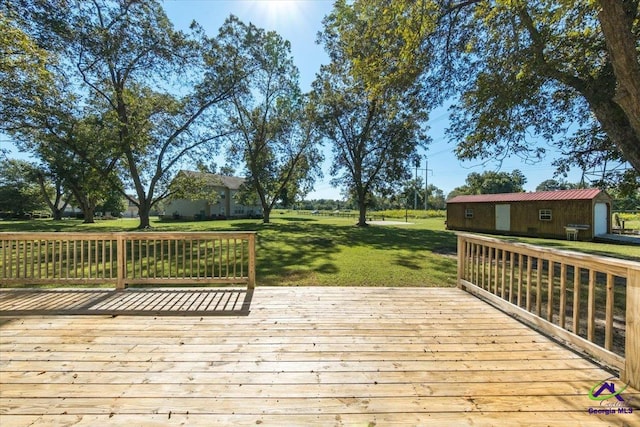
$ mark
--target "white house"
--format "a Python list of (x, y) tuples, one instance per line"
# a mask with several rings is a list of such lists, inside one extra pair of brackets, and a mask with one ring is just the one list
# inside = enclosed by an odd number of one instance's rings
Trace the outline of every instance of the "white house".
[(209, 187), (218, 194), (218, 200), (213, 203), (206, 200), (170, 199), (165, 206), (165, 216), (170, 218), (183, 219), (198, 219), (235, 218), (258, 217), (262, 216), (262, 209), (258, 206), (247, 206), (240, 203), (236, 200), (236, 196), (245, 180), (244, 178), (220, 175), (202, 172), (186, 171), (181, 171), (180, 174), (185, 174), (205, 183), (205, 185)]

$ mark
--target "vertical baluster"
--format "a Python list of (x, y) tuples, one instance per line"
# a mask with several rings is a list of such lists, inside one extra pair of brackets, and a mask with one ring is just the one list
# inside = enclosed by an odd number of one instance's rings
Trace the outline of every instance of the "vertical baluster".
[(175, 277), (178, 278), (180, 269), (179, 270), (180, 260), (179, 243), (177, 239), (176, 239), (174, 243), (175, 253), (174, 252), (175, 264)]
[(235, 278), (239, 277), (237, 275), (237, 240), (235, 237), (233, 240), (233, 277)]
[(227, 274), (225, 276), (228, 280), (229, 276), (229, 249), (230, 251), (229, 244), (229, 239), (224, 240), (227, 242), (227, 263), (226, 270)]
[(27, 244), (27, 240), (24, 240), (23, 243), (23, 261), (22, 259), (23, 265), (23, 275), (25, 278), (28, 277), (28, 269), (27, 265), (28, 257)]
[(70, 279), (71, 279), (72, 275), (71, 249), (72, 241), (75, 242), (75, 240), (69, 241), (68, 239), (66, 246), (66, 277)]
[(507, 255), (506, 251), (502, 248), (501, 273), (501, 285), (500, 294), (501, 298), (505, 298), (506, 281), (507, 263)]
[(197, 263), (196, 273), (196, 277), (199, 278), (201, 277), (201, 271), (200, 273), (201, 263), (201, 240), (199, 239), (195, 242), (197, 242), (197, 260), (196, 265)]
[(587, 322), (587, 339), (592, 342), (594, 341), (595, 325), (595, 271), (591, 269), (589, 270), (588, 297)]
[(501, 269), (502, 268), (500, 264), (501, 256), (500, 249), (494, 247), (494, 272), (493, 276), (494, 289), (493, 293), (496, 295), (499, 295), (499, 290), (502, 286), (500, 282), (502, 278)]
[(581, 271), (580, 267), (574, 265), (573, 300), (573, 330), (574, 334), (579, 335), (580, 313), (580, 308), (581, 302), (580, 298), (581, 278)]
[(559, 325), (561, 328), (565, 328), (566, 320), (566, 284), (567, 266), (565, 263), (561, 263), (560, 274), (560, 288)]
[(166, 240), (167, 248), (167, 253), (168, 273), (168, 277), (173, 277), (172, 274), (172, 259), (171, 242), (170, 240)]
[(488, 253), (487, 262), (487, 267), (486, 271), (487, 277), (487, 285), (486, 289), (490, 292), (491, 292), (492, 285), (493, 257), (493, 251), (494, 249), (490, 247), (487, 248)]
[(34, 247), (35, 243), (34, 240), (30, 240), (29, 243), (29, 268), (30, 272), (29, 273), (29, 277), (34, 278)]
[(94, 279), (99, 279), (100, 275), (100, 244), (101, 240), (97, 237), (94, 241), (95, 248), (94, 257), (94, 264), (95, 272)]
[(7, 257), (6, 252), (7, 254), (7, 248), (6, 241), (7, 240), (4, 239), (0, 240), (0, 247), (2, 250), (2, 256), (3, 260), (2, 267), (2, 278), (7, 278)]
[(209, 263), (208, 254), (208, 247), (210, 242), (209, 238), (204, 241), (204, 249), (203, 253), (204, 261), (204, 277), (206, 278), (210, 278), (208, 268)]
[(514, 252), (510, 251), (509, 252), (509, 285), (508, 289), (509, 297), (508, 301), (512, 304), (514, 300), (513, 295), (513, 290), (515, 271), (515, 267), (514, 262), (515, 256)]
[(609, 273), (606, 279), (606, 302), (605, 325), (605, 341), (604, 345), (606, 350), (611, 350), (613, 341), (613, 322), (614, 300), (614, 276)]
[(555, 269), (554, 261), (548, 261), (548, 287), (547, 310), (547, 319), (549, 322), (553, 322), (554, 302), (554, 282), (555, 276), (554, 267)]
[(93, 241), (90, 237), (87, 241), (87, 246), (88, 244), (87, 251), (87, 261), (88, 273), (87, 277), (91, 280), (92, 274), (92, 255)]
[(485, 262), (486, 246), (482, 246), (482, 250), (480, 266), (481, 270), (480, 275), (480, 284), (481, 288), (485, 289)]
[(542, 306), (542, 279), (543, 261), (540, 257), (536, 257), (536, 315), (541, 318)]
[(106, 256), (107, 240), (106, 238), (102, 240), (101, 239), (102, 258), (101, 267), (102, 273), (101, 277), (103, 280), (106, 279), (107, 275), (106, 270), (107, 272), (106, 264), (107, 260)]
[(138, 261), (138, 256), (136, 248), (136, 244), (137, 242), (134, 236), (131, 236), (130, 241), (129, 239), (130, 245), (130, 255), (131, 263), (132, 279), (137, 277)]
[(80, 242), (80, 254), (81, 274), (81, 278), (85, 278), (85, 265), (84, 248), (84, 244), (85, 242), (83, 238)]
[(526, 310), (530, 312), (532, 311), (531, 293), (532, 283), (531, 284), (532, 278), (532, 260), (531, 256), (527, 255), (527, 266), (526, 297)]
[(186, 240), (183, 240), (182, 249), (182, 278), (185, 278), (186, 270)]
[(165, 243), (164, 239), (159, 240), (161, 256), (160, 254), (161, 260), (161, 276), (162, 278), (166, 278), (165, 273), (165, 266), (166, 262), (165, 257), (165, 253), (164, 249), (165, 247)]
[(77, 242), (74, 238), (70, 247), (71, 256), (70, 254), (71, 260), (70, 268), (72, 269), (70, 276), (75, 279), (77, 276)]
[(241, 270), (240, 273), (240, 277), (245, 277), (245, 269), (244, 271), (245, 263), (245, 251), (248, 250), (248, 239), (241, 239), (241, 259), (240, 266)]
[(523, 282), (524, 272), (523, 268), (524, 258), (523, 254), (518, 254), (518, 280), (517, 301), (517, 305), (522, 308), (522, 302)]
[(38, 279), (42, 278), (42, 250), (41, 239), (37, 239), (37, 247), (36, 249), (38, 258), (37, 259), (37, 264), (38, 262), (37, 269), (37, 277)]
[(113, 253), (114, 241), (113, 239), (109, 239), (109, 249), (108, 254), (109, 252), (108, 260), (109, 258), (109, 270), (107, 278), (112, 279), (114, 278), (114, 273), (113, 275), (114, 270), (113, 263)]
[(222, 240), (221, 237), (218, 241), (219, 245), (219, 256), (218, 254), (219, 262), (218, 277), (222, 278), (223, 276), (222, 264), (223, 254), (223, 247)]
[(473, 263), (474, 275), (472, 276), (473, 280), (473, 284), (477, 286), (479, 285), (479, 274), (480, 260), (479, 245), (476, 243), (473, 244), (474, 250), (474, 261)]
[(156, 239), (153, 239), (152, 247), (153, 249), (153, 258), (152, 256), (153, 264), (153, 278), (157, 278), (158, 271), (159, 265), (159, 261), (161, 264), (162, 260), (162, 259), (158, 260), (158, 244)]

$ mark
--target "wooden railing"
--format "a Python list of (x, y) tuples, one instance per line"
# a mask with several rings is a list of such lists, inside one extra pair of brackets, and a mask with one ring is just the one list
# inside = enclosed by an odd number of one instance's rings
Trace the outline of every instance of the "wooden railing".
[(579, 347), (596, 358), (620, 370), (622, 378), (636, 388), (640, 388), (640, 263), (611, 258), (551, 249), (463, 233), (458, 235), (458, 286), (487, 300), (505, 311), (552, 335)]
[(97, 284), (114, 283), (119, 290), (133, 284), (153, 285), (164, 284), (211, 284), (242, 283), (253, 289), (255, 285), (255, 232), (141, 232), (119, 233), (50, 233), (0, 233), (0, 285), (49, 284)]

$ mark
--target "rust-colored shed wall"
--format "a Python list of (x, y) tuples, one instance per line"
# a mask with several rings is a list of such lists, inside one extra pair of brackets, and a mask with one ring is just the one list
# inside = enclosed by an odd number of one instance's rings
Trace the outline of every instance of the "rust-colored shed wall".
[[(535, 237), (566, 238), (566, 232), (565, 227), (571, 224), (576, 224), (588, 226), (587, 230), (581, 230), (578, 234), (578, 240), (592, 240), (594, 236), (594, 211), (596, 203), (605, 203), (607, 207), (607, 232), (611, 231), (611, 199), (606, 193), (602, 193), (592, 199), (584, 200), (515, 201), (507, 202), (473, 202), (451, 203), (447, 204), (447, 228), (453, 230), (474, 231), (488, 233), (529, 236)], [(496, 204), (510, 205), (510, 231), (496, 231)], [(553, 218), (549, 221), (539, 220), (539, 213), (540, 209), (551, 209)], [(465, 209), (473, 209), (473, 218), (465, 218)]]

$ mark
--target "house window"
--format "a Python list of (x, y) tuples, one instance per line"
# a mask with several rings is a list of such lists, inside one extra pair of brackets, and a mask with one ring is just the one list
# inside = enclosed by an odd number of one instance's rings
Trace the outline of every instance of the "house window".
[(473, 209), (466, 209), (465, 212), (465, 218), (469, 219), (473, 218)]
[(540, 209), (539, 212), (539, 220), (542, 221), (551, 221), (552, 219), (552, 210), (550, 209)]

